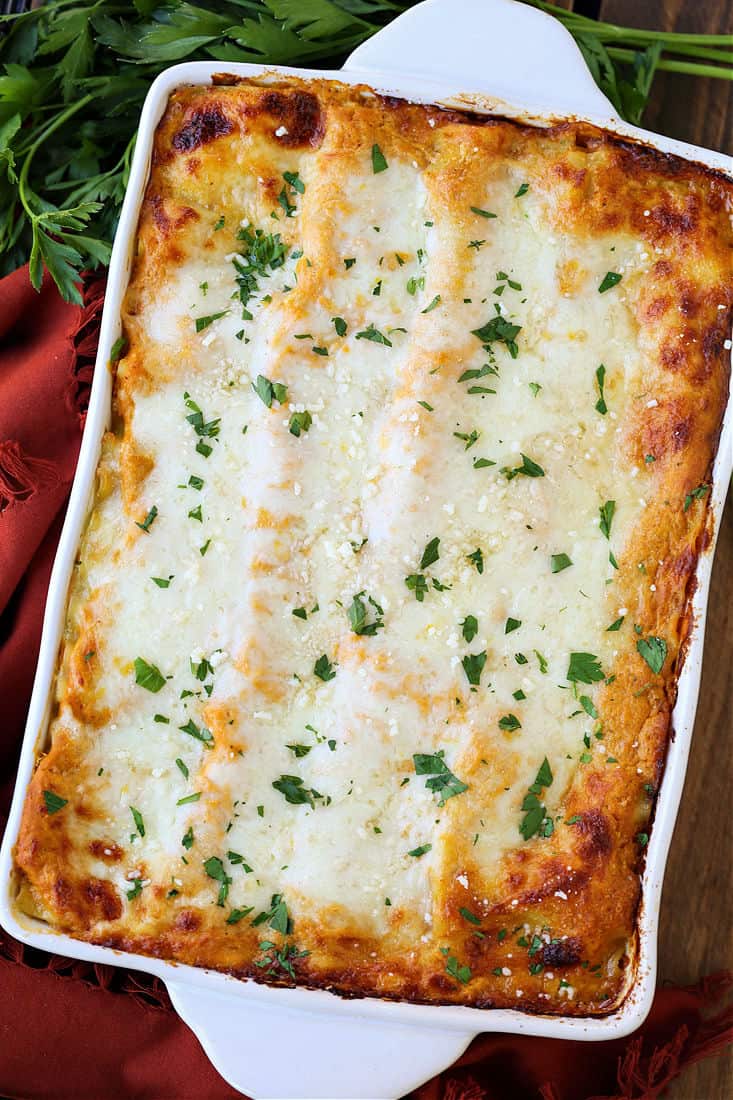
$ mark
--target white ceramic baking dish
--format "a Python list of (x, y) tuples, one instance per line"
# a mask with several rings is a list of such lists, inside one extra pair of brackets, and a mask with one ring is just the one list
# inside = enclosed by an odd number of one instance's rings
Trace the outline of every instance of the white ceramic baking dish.
[[(456, 1060), (476, 1033), (491, 1031), (580, 1040), (612, 1039), (633, 1031), (643, 1020), (652, 1002), (656, 973), (656, 939), (664, 867), (683, 785), (700, 679), (705, 613), (714, 550), (711, 546), (699, 562), (692, 637), (679, 685), (672, 740), (647, 856), (633, 986), (621, 1008), (610, 1017), (589, 1019), (546, 1017), (513, 1011), (391, 1003), (375, 999), (347, 1000), (323, 991), (271, 988), (199, 969), (86, 944), (48, 930), (42, 922), (25, 917), (14, 906), (12, 859), (25, 793), (46, 728), (71, 568), (90, 504), (101, 437), (109, 421), (112, 380), (107, 367), (111, 347), (119, 332), (120, 305), (127, 283), (139, 209), (147, 179), (153, 134), (171, 92), (181, 84), (208, 83), (213, 73), (224, 70), (241, 76), (264, 73), (264, 66), (187, 63), (171, 67), (154, 82), (144, 105), (130, 179), (112, 255), (95, 375), (79, 463), (49, 588), (40, 653), (13, 805), (0, 856), (0, 923), (16, 938), (35, 947), (81, 959), (139, 969), (162, 977), (180, 1017), (192, 1028), (215, 1067), (234, 1087), (255, 1098), (398, 1098)], [(308, 77), (332, 77), (417, 101), (455, 104), (540, 121), (563, 115), (587, 119), (663, 150), (730, 172), (731, 158), (632, 128), (621, 122), (592, 80), (574, 41), (558, 22), (513, 0), (429, 0), (413, 8), (355, 51), (341, 71), (266, 70)], [(717, 532), (733, 459), (733, 419), (729, 406), (715, 466), (712, 505)]]

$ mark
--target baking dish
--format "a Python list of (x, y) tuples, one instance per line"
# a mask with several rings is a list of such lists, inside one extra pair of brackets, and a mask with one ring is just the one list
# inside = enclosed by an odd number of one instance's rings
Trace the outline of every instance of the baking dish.
[[(478, 1030), (490, 1029), (589, 1039), (616, 1037), (636, 1027), (648, 1007), (654, 984), (654, 941), (663, 863), (679, 796), (699, 676), (703, 602), (710, 570), (709, 552), (699, 567), (696, 632), (682, 679), (675, 717), (676, 743), (672, 746), (646, 871), (635, 989), (616, 1015), (602, 1019), (548, 1019), (511, 1012), (389, 1004), (373, 1000), (345, 1002), (327, 993), (264, 988), (185, 967), (86, 946), (47, 931), (12, 912), (10, 894), (2, 901), (2, 923), (23, 941), (96, 961), (114, 961), (159, 974), (167, 983), (179, 1013), (195, 1029), (215, 1064), (237, 1087), (257, 1096), (397, 1096), (451, 1061)], [(636, 137), (644, 135), (620, 124), (590, 79), (573, 44), (558, 25), (533, 11), (505, 1), (448, 3), (434, 0), (408, 13), (353, 56), (343, 74), (298, 72), (302, 76), (340, 76), (350, 82), (365, 82), (384, 92), (424, 101), (448, 101), (540, 120), (554, 114), (575, 114)], [(9, 882), (10, 856), (17, 829), (20, 807), (46, 717), (70, 568), (90, 497), (101, 434), (107, 423), (111, 382), (105, 367), (117, 331), (120, 300), (126, 284), (138, 210), (146, 178), (152, 133), (172, 89), (183, 83), (207, 81), (222, 65), (201, 63), (172, 68), (154, 84), (144, 109), (138, 148), (114, 254), (96, 378), (82, 457), (51, 587), (44, 638), (13, 813), (3, 852), (4, 881)], [(719, 514), (730, 440), (729, 416), (716, 469), (714, 509)], [(486, 40), (479, 32), (485, 19), (493, 55), (506, 59), (507, 71), (497, 68), (489, 80), (481, 76)], [(675, 143), (649, 139), (660, 148), (726, 167), (725, 159)], [(429, 81), (416, 72), (402, 73), (403, 59), (417, 57), (432, 73)], [(543, 57), (548, 48), (559, 72), (550, 98), (542, 90), (551, 75)], [(285, 1038), (289, 1060), (268, 1057), (271, 1044), (281, 1050)], [(262, 66), (234, 66), (236, 75), (261, 74)], [(463, 74), (450, 79), (459, 64)]]

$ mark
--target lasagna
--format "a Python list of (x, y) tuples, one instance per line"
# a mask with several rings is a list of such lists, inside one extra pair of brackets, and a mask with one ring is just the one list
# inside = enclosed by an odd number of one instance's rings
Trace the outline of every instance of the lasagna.
[(117, 346), (112, 425), (103, 442), (93, 505), (74, 570), (49, 728), (28, 793), (16, 855), (20, 908), (81, 940), (278, 984), (296, 984), (356, 995), (583, 1016), (613, 1012), (633, 982), (640, 883), (690, 621), (697, 560), (710, 541), (711, 472), (729, 387), (733, 186), (722, 175), (575, 121), (544, 127), (406, 102), (333, 82), (223, 77), (175, 92), (158, 126)]

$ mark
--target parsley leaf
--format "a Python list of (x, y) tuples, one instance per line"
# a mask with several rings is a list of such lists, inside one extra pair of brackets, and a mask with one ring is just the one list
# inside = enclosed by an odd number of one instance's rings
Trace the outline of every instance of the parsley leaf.
[(603, 278), (598, 288), (598, 293), (604, 293), (618, 284), (622, 279), (622, 275), (615, 272), (608, 271)]
[(284, 774), (272, 783), (273, 788), (280, 792), (288, 803), (294, 805), (307, 804), (314, 808), (317, 800), (324, 801), (324, 796), (314, 789), (305, 787), (303, 779), (298, 776)]
[(427, 544), (423, 552), (419, 568), (425, 569), (439, 560), (439, 551), (440, 537), (433, 537)]
[(316, 660), (314, 667), (314, 674), (320, 679), (325, 682), (332, 680), (336, 674), (335, 669), (336, 665), (332, 664), (326, 654), (324, 654)]
[(371, 597), (367, 597), (367, 601), (374, 609), (376, 613), (373, 621), (368, 622), (369, 611), (362, 597), (366, 594), (362, 591), (354, 596), (348, 609), (347, 614), (352, 631), (356, 634), (362, 636), (375, 636), (378, 630), (384, 628), (382, 609)]
[(43, 790), (43, 800), (47, 813), (51, 815), (59, 811), (68, 804), (68, 800), (61, 797), (54, 792), (49, 790)]
[(461, 662), (469, 684), (473, 686), (479, 686), (481, 675), (487, 660), (487, 653), (484, 651), (480, 653), (471, 655), (465, 655)]
[(507, 480), (511, 480), (517, 476), (522, 475), (533, 478), (544, 477), (545, 473), (543, 468), (523, 453), (521, 453), (522, 465), (514, 468), (502, 467), (500, 472), (506, 476)]
[(372, 147), (371, 154), (372, 165), (374, 175), (384, 171), (388, 168), (388, 164), (379, 145), (375, 143)]
[(416, 775), (427, 775), (426, 788), (439, 795), (438, 806), (443, 806), (448, 799), (464, 792), (468, 789), (468, 785), (456, 777), (447, 766), (444, 760), (444, 749), (435, 754), (413, 754), (413, 761)]
[(512, 713), (500, 717), (498, 724), (500, 729), (510, 732), (515, 731), (522, 728), (519, 719)]
[(665, 662), (667, 655), (667, 643), (662, 639), (655, 636), (649, 636), (645, 639), (639, 639), (636, 644), (637, 650), (654, 674), (659, 674)]
[(606, 415), (608, 409), (605, 401), (604, 392), (604, 388), (606, 369), (602, 363), (597, 369), (595, 374), (599, 392), (599, 398), (594, 407), (602, 415)]
[(544, 789), (550, 786), (553, 781), (553, 774), (547, 758), (545, 757), (537, 773), (534, 783), (530, 786), (521, 806), (524, 815), (519, 826), (519, 830), (524, 840), (528, 840), (538, 832), (547, 837), (552, 831), (552, 820), (548, 818), (545, 805), (541, 803), (539, 797)]
[(515, 339), (521, 330), (522, 326), (510, 323), (497, 309), (497, 315), (491, 319), (478, 329), (471, 331), (482, 343), (486, 351), (490, 350), (491, 344), (495, 342), (502, 343), (506, 346), (512, 358), (516, 359), (518, 355), (518, 346)]
[(166, 682), (165, 678), (156, 666), (145, 661), (143, 658), (137, 657), (134, 662), (135, 676), (135, 682), (147, 690), (153, 693), (159, 692)]
[(568, 555), (564, 553), (551, 556), (551, 572), (554, 574), (561, 572), (573, 564)]
[(570, 682), (590, 684), (601, 681), (605, 678), (597, 656), (586, 652), (572, 652), (570, 656), (567, 677)]
[(463, 621), (459, 624), (462, 628), (462, 633), (463, 637), (467, 643), (471, 642), (478, 632), (478, 622), (476, 617), (472, 615), (467, 615)]
[(285, 402), (287, 394), (287, 386), (281, 383), (271, 381), (259, 373), (255, 382), (251, 384), (254, 391), (260, 398), (267, 408), (271, 408), (273, 401), (277, 401), (281, 405)]
[(309, 430), (312, 424), (312, 417), (310, 411), (306, 410), (302, 412), (294, 412), (291, 416), (289, 422), (289, 430), (292, 435), (298, 437)]
[(685, 496), (683, 508), (683, 512), (687, 512), (691, 506), (694, 500), (699, 500), (703, 499), (710, 489), (710, 484), (702, 484), (698, 486)]
[(220, 883), (217, 900), (217, 905), (223, 907), (228, 895), (228, 889), (232, 882), (231, 877), (227, 875), (222, 861), (219, 857), (213, 856), (205, 860), (203, 864), (204, 870), (209, 877)]
[(483, 574), (484, 568), (484, 561), (482, 549), (480, 547), (475, 550), (466, 556), (468, 561), (472, 563), (479, 575)]
[(616, 506), (615, 500), (608, 500), (599, 508), (600, 522), (600, 532), (608, 539), (610, 539), (610, 533)]
[(364, 339), (390, 347), (394, 346), (388, 338), (375, 328), (374, 324), (370, 323), (365, 330), (360, 331), (356, 335), (355, 339)]

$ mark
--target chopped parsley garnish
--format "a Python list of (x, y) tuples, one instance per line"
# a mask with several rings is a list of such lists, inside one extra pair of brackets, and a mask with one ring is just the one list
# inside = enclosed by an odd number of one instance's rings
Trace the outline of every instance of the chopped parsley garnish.
[(188, 392), (184, 392), (184, 401), (186, 406), (190, 411), (186, 418), (187, 422), (193, 427), (199, 439), (195, 450), (206, 458), (211, 454), (212, 448), (204, 439), (209, 438), (217, 438), (220, 430), (220, 418), (216, 418), (210, 421), (206, 422), (199, 406), (190, 396)]
[(134, 660), (135, 678), (135, 682), (147, 690), (153, 693), (157, 693), (165, 684), (165, 678), (157, 667), (139, 657)]
[(437, 754), (413, 754), (413, 761), (416, 775), (425, 775), (431, 777), (426, 780), (426, 788), (440, 796), (438, 805), (443, 806), (448, 798), (461, 794), (468, 789), (468, 785), (456, 777), (445, 764), (444, 757), (444, 751), (440, 750)]
[(109, 362), (112, 363), (117, 363), (127, 350), (127, 341), (125, 337), (121, 336), (114, 342), (110, 351)]
[(585, 652), (572, 652), (570, 656), (567, 677), (569, 682), (590, 684), (602, 681), (605, 677), (596, 655)]
[(232, 882), (231, 877), (227, 875), (222, 861), (219, 857), (213, 856), (205, 860), (203, 864), (206, 874), (220, 884), (217, 899), (217, 905), (223, 907), (227, 897), (229, 887)]
[(253, 960), (255, 965), (261, 968), (268, 967), (266, 974), (271, 977), (277, 977), (285, 973), (295, 982), (297, 977), (292, 961), (306, 957), (311, 953), (307, 950), (299, 950), (294, 943), (286, 943), (278, 951), (272, 942), (266, 940), (259, 943), (259, 948), (265, 953), (262, 958)]
[(534, 382), (529, 382), (528, 384), (531, 391), (535, 398), (539, 392), (542, 388), (541, 384)]
[(553, 574), (561, 572), (573, 564), (568, 555), (564, 553), (561, 553), (551, 556), (551, 571)]
[(471, 923), (478, 926), (481, 922), (480, 918), (478, 917), (466, 908), (462, 907), (459, 910), (460, 915), (466, 920)]
[(389, 347), (393, 346), (390, 340), (386, 336), (376, 329), (373, 323), (370, 323), (365, 330), (360, 331), (356, 335), (355, 339), (365, 339)]
[(424, 289), (425, 283), (425, 275), (420, 276), (413, 276), (408, 279), (406, 286), (407, 291), (412, 297), (416, 294), (418, 290)]
[(622, 275), (616, 272), (608, 271), (603, 278), (598, 288), (598, 293), (604, 293), (618, 284), (622, 279)]
[(311, 350), (315, 354), (320, 356), (327, 357), (328, 355), (328, 348), (321, 346), (313, 346)]
[(283, 176), (286, 186), (284, 186), (278, 196), (278, 202), (285, 212), (286, 217), (292, 217), (296, 209), (296, 205), (290, 201), (288, 193), (288, 186), (294, 191), (302, 195), (305, 190), (305, 186), (298, 173), (284, 172)]
[(51, 815), (59, 811), (68, 804), (68, 800), (61, 797), (51, 790), (43, 790), (43, 798), (45, 807), (48, 814)]
[(421, 311), (421, 313), (426, 314), (430, 312), (436, 308), (441, 302), (441, 295), (437, 293), (426, 308)]
[(223, 215), (218, 218), (217, 222), (213, 225), (213, 231), (219, 231), (224, 227), (225, 223), (225, 216)]
[(307, 611), (305, 607), (299, 607), (293, 609), (291, 613), (293, 616), (303, 620), (307, 620), (308, 616)]
[(239, 300), (242, 306), (244, 319), (250, 320), (252, 316), (246, 308), (250, 300), (259, 289), (259, 279), (268, 276), (271, 271), (282, 266), (286, 259), (288, 247), (282, 240), (280, 234), (266, 234), (259, 228), (254, 231), (249, 227), (243, 227), (238, 230), (237, 239), (245, 244), (246, 248), (241, 249), (243, 260), (236, 256), (232, 261), (235, 269)]
[(347, 322), (341, 317), (338, 316), (331, 319), (335, 327), (336, 332), (339, 337), (344, 337), (347, 332)]
[(433, 537), (427, 544), (423, 552), (420, 563), (420, 569), (425, 569), (439, 560), (439, 549), (440, 537)]
[(335, 667), (325, 653), (322, 656), (317, 659), (314, 665), (314, 674), (320, 679), (325, 682), (332, 680), (336, 676)]
[(186, 733), (196, 739), (209, 746), (213, 745), (213, 735), (206, 727), (199, 727), (194, 723), (192, 719), (189, 719), (186, 724), (178, 727), (181, 731)]
[(487, 219), (497, 218), (496, 214), (478, 207), (472, 206), (471, 205), (470, 210), (477, 215)]
[(665, 662), (667, 655), (667, 643), (662, 639), (655, 636), (649, 636), (645, 639), (639, 639), (636, 644), (637, 650), (654, 674), (659, 674)]
[(544, 469), (521, 451), (522, 465), (512, 468), (502, 467), (500, 472), (504, 474), (508, 481), (518, 476), (521, 475), (533, 478), (544, 477), (545, 473)]
[(525, 841), (538, 833), (544, 836), (550, 836), (553, 830), (552, 818), (548, 817), (545, 805), (541, 803), (539, 797), (544, 789), (550, 786), (553, 781), (553, 775), (548, 761), (545, 757), (538, 771), (534, 782), (529, 788), (523, 800), (521, 808), (525, 815), (520, 822), (519, 830)]
[(594, 407), (602, 415), (606, 415), (608, 410), (604, 395), (604, 388), (606, 369), (602, 363), (596, 370), (595, 375), (599, 393), (599, 398)]
[(683, 507), (683, 511), (687, 512), (691, 506), (694, 500), (699, 500), (703, 499), (710, 489), (710, 484), (702, 484), (698, 486), (685, 496)]
[(465, 618), (460, 624), (462, 629), (462, 636), (469, 645), (478, 632), (478, 622), (476, 617), (469, 614)]
[(434, 406), (430, 405), (427, 401), (423, 400), (419, 400), (417, 403), (429, 412), (434, 412)]
[(236, 924), (247, 916), (252, 912), (254, 907), (250, 906), (241, 909), (235, 908), (232, 909), (226, 919), (225, 923), (230, 924)]
[(479, 686), (481, 675), (487, 660), (487, 653), (484, 651), (480, 653), (471, 655), (465, 655), (461, 662), (469, 684), (473, 686)]
[(162, 589), (166, 589), (170, 586), (170, 582), (174, 579), (174, 575), (169, 575), (169, 578), (151, 577), (151, 579), (158, 587)]
[(130, 806), (130, 811), (135, 825), (141, 838), (145, 837), (145, 827), (143, 817), (139, 810), (132, 806)]
[(622, 616), (617, 619), (607, 628), (607, 632), (611, 632), (618, 631), (623, 623), (626, 616)]
[(202, 316), (195, 319), (195, 329), (196, 333), (199, 333), (211, 325), (215, 321), (229, 313), (229, 309), (212, 314), (213, 315)]
[(272, 783), (273, 788), (280, 792), (288, 803), (294, 805), (307, 804), (314, 808), (317, 800), (324, 801), (324, 796), (314, 789), (305, 787), (303, 779), (298, 776), (284, 774)]
[(202, 506), (199, 504), (193, 509), (188, 512), (188, 518), (191, 518), (199, 522), (203, 522), (202, 510)]
[(126, 896), (129, 901), (133, 900), (141, 894), (143, 889), (141, 876), (138, 875), (132, 882), (131, 890), (126, 891)]
[(484, 560), (481, 548), (475, 548), (477, 549), (466, 556), (467, 560), (474, 566), (479, 575), (483, 574), (484, 568)]
[(599, 526), (602, 534), (608, 539), (610, 538), (610, 533), (616, 506), (615, 500), (609, 500), (599, 507), (600, 522)]
[(181, 841), (182, 846), (187, 850), (191, 849), (194, 843), (194, 838), (193, 827), (189, 826)]
[(273, 382), (259, 373), (255, 382), (251, 384), (254, 391), (260, 398), (267, 408), (271, 408), (273, 401), (277, 401), (281, 405), (285, 402), (287, 394), (287, 386), (278, 382)]
[(354, 596), (348, 609), (347, 614), (352, 631), (356, 634), (362, 636), (375, 636), (378, 630), (384, 628), (383, 615), (383, 610), (371, 597), (367, 597), (367, 601), (374, 610), (375, 614), (373, 621), (368, 621), (369, 612), (366, 604), (362, 598), (366, 594), (362, 591)]
[(473, 468), (478, 469), (491, 467), (496, 465), (495, 461), (484, 458), (475, 458), (473, 461)]
[(289, 430), (292, 435), (298, 437), (309, 430), (312, 424), (312, 417), (310, 411), (306, 410), (302, 412), (294, 412), (291, 416), (289, 422)]
[(481, 433), (474, 428), (470, 433), (464, 433), (454, 432), (452, 436), (464, 442), (466, 451), (472, 447), (478, 440)]
[(513, 713), (509, 713), (500, 718), (498, 724), (500, 729), (510, 732), (515, 731), (522, 728), (519, 719)]
[(185, 779), (189, 779), (189, 770), (187, 766), (181, 758), (176, 758), (175, 763), (178, 768)]
[(356, 258), (344, 258), (344, 265), (347, 270), (353, 266), (356, 262)]
[(386, 170), (388, 166), (386, 159), (379, 145), (375, 143), (372, 147), (371, 154), (373, 173), (376, 174)]
[(313, 746), (307, 745), (299, 744), (287, 744), (286, 747), (293, 753), (296, 758), (304, 758), (311, 750)]
[(151, 527), (158, 514), (158, 509), (154, 504), (147, 514), (143, 522), (136, 522), (136, 526), (147, 533), (149, 533)]
[(209, 539), (199, 548), (199, 552), (202, 557), (205, 556), (211, 543), (211, 539)]
[(472, 974), (470, 967), (467, 965), (460, 965), (456, 957), (448, 954), (448, 948), (441, 948), (441, 953), (447, 956), (445, 969), (447, 974), (455, 979), (461, 984), (465, 985), (471, 980)]
[(508, 617), (506, 621), (504, 633), (507, 635), (513, 632), (521, 627), (523, 621), (510, 617)]
[(203, 478), (194, 475), (190, 475), (188, 483), (189, 487), (193, 488), (200, 491), (203, 487), (205, 483)]
[(597, 719), (598, 717), (598, 713), (596, 708), (589, 696), (581, 695), (579, 701), (584, 711), (592, 718)]
[(480, 328), (471, 331), (482, 343), (486, 351), (491, 350), (491, 344), (495, 342), (502, 343), (506, 346), (512, 358), (516, 359), (518, 355), (518, 346), (515, 339), (521, 330), (522, 326), (511, 323), (501, 314), (498, 303), (495, 303), (496, 315)]
[(417, 602), (423, 602), (425, 596), (429, 589), (426, 577), (422, 574), (409, 574), (405, 579), (405, 584), (409, 591), (414, 591)]
[(523, 182), (518, 189), (514, 196), (516, 198), (524, 196), (528, 191), (530, 186), (528, 182)]
[(425, 854), (432, 850), (432, 844), (428, 843), (419, 846), (407, 852), (407, 855), (415, 858), (419, 858)]

